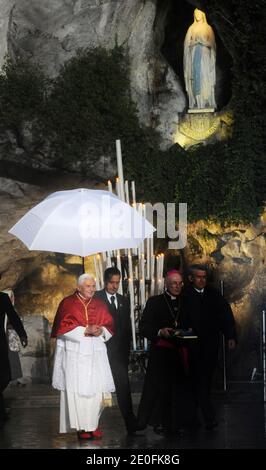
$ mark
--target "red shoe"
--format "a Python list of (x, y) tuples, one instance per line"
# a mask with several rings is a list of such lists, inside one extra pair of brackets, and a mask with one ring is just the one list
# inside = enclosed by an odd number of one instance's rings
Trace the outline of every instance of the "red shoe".
[(83, 430), (81, 431), (77, 431), (78, 440), (79, 439), (83, 439), (81, 440), (88, 439), (86, 440), (91, 439), (93, 438), (92, 433), (92, 432), (83, 431)]
[(96, 430), (91, 432), (92, 436), (92, 438), (97, 439), (101, 439), (103, 435), (103, 433), (98, 427)]

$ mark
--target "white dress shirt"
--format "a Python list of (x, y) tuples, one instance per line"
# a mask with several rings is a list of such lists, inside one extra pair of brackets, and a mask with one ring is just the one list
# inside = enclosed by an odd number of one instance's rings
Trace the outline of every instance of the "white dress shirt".
[(116, 294), (110, 294), (109, 292), (105, 291), (108, 299), (108, 301), (112, 306), (112, 301), (111, 297), (115, 297), (115, 299), (114, 303), (117, 309), (118, 307), (118, 302)]
[(198, 293), (203, 294), (204, 292), (204, 288), (200, 289), (198, 289), (194, 287), (194, 288)]

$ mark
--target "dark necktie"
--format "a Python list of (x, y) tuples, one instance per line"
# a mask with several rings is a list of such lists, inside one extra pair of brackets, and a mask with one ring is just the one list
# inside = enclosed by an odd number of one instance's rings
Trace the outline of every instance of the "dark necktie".
[(204, 295), (204, 291), (200, 291), (199, 294), (201, 301), (203, 301)]
[(120, 321), (117, 308), (116, 307), (115, 300), (115, 296), (111, 296), (111, 309), (114, 320), (115, 326), (115, 331), (116, 335), (119, 335), (120, 333)]
[(115, 300), (115, 296), (111, 296), (111, 305), (113, 309), (117, 310), (116, 307)]

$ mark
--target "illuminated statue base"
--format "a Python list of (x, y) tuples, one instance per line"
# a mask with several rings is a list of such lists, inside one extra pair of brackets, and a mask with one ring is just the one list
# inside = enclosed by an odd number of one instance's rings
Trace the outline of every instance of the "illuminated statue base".
[(229, 110), (218, 113), (214, 113), (210, 107), (206, 109), (189, 109), (187, 114), (180, 118), (178, 128), (174, 137), (174, 143), (177, 143), (183, 147), (187, 148), (200, 143), (209, 143), (226, 139), (231, 136), (233, 120), (233, 113)]
[(199, 114), (197, 113), (214, 113), (215, 109), (213, 108), (206, 108), (202, 109), (196, 108), (189, 108), (188, 111), (189, 114), (195, 113)]

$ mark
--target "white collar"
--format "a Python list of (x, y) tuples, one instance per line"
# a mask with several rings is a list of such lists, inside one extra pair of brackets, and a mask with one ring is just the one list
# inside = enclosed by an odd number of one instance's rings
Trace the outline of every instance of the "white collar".
[(77, 290), (77, 295), (82, 299), (86, 301), (90, 300), (92, 297), (88, 299), (88, 298), (85, 297), (80, 293), (81, 292)]
[(194, 287), (194, 288), (197, 292), (202, 294), (203, 292), (204, 294), (204, 288), (200, 289), (198, 289)]
[(116, 294), (111, 294), (106, 290), (105, 292), (107, 296), (108, 301), (111, 305), (112, 301), (111, 297), (114, 297), (115, 299), (115, 303), (116, 309), (118, 304), (118, 303)]
[(109, 302), (111, 303), (111, 297), (114, 297), (115, 299), (115, 303), (117, 303), (117, 296), (115, 292), (115, 294), (111, 294), (105, 290), (107, 297)]
[(168, 290), (165, 290), (165, 293), (169, 296), (171, 300), (177, 300), (177, 297), (179, 296), (172, 296)]

